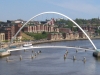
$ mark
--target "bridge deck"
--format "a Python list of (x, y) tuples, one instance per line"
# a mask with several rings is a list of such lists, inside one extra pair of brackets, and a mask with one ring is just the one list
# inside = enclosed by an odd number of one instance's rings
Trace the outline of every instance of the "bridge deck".
[(69, 48), (76, 49), (85, 50), (92, 51), (96, 51), (93, 49), (80, 47), (76, 47), (66, 46), (31, 46), (29, 47), (21, 47), (12, 49), (8, 49), (8, 51), (15, 51), (27, 49), (42, 48)]

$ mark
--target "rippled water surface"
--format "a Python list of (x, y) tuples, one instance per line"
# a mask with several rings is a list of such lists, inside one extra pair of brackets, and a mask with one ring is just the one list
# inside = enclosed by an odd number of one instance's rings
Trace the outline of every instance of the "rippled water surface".
[[(25, 51), (19, 51), (11, 52), (11, 56), (9, 56), (9, 62), (6, 61), (6, 57), (0, 58), (0, 75), (100, 75), (100, 63), (99, 59), (94, 58), (92, 55), (93, 51), (89, 51), (85, 52), (84, 50), (78, 50), (77, 54), (75, 49), (56, 48), (45, 48), (47, 49), (43, 48), (45, 49), (34, 49), (34, 52), (32, 53), (32, 50), (28, 50), (24, 52)], [(75, 41), (69, 41), (55, 42), (49, 43), (39, 44), (36, 46), (46, 45), (69, 46), (77, 46), (84, 47), (93, 48), (89, 41), (87, 40), (77, 40)], [(34, 56), (35, 52), (39, 51), (40, 50), (43, 52), (39, 54), (35, 57), (36, 58), (31, 59), (31, 55), (33, 54)], [(97, 48), (100, 48), (100, 40), (98, 39), (99, 40), (94, 40), (92, 41), (96, 44)], [(66, 59), (64, 61), (64, 57), (63, 57), (66, 51), (67, 50), (68, 50), (68, 54)], [(84, 56), (85, 58), (86, 56), (86, 61), (85, 63), (82, 61)], [(76, 60), (74, 62), (73, 60), (73, 56), (76, 56)], [(22, 56), (22, 60), (20, 61), (19, 57), (20, 55)]]

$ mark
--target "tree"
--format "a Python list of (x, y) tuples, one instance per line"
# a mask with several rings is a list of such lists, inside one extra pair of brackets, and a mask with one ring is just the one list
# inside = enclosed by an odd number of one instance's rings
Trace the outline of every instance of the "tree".
[(43, 30), (42, 34), (46, 34), (45, 30), (44, 32)]

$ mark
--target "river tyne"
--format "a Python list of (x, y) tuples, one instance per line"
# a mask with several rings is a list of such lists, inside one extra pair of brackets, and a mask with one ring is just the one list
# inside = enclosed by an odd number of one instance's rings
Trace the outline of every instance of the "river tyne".
[[(75, 49), (56, 48), (44, 48), (42, 49), (34, 49), (34, 51), (32, 54), (32, 50), (26, 50), (24, 53), (24, 50), (20, 51), (11, 52), (11, 56), (9, 56), (9, 60), (11, 61), (7, 62), (6, 60), (6, 57), (0, 58), (0, 75), (100, 75), (100, 61), (98, 57), (98, 59), (93, 57), (92, 55), (93, 51), (86, 51), (86, 52), (83, 50), (78, 50), (77, 54)], [(53, 42), (49, 43), (37, 44), (37, 46), (46, 46), (51, 45), (56, 46), (54, 45), (61, 46), (77, 46), (84, 47), (93, 48), (93, 47), (89, 41), (87, 40), (76, 40), (74, 41), (69, 41)], [(100, 49), (100, 39), (95, 39), (97, 40), (93, 40), (94, 44)], [(31, 59), (31, 55), (38, 51), (41, 50), (41, 53), (36, 56), (35, 58)], [(67, 57), (64, 61), (64, 55), (67, 49), (68, 51)], [(74, 54), (76, 56), (76, 60), (74, 62), (73, 58)], [(83, 57), (86, 57), (86, 62), (83, 62)], [(20, 61), (19, 57), (20, 55), (22, 56), (22, 60)]]

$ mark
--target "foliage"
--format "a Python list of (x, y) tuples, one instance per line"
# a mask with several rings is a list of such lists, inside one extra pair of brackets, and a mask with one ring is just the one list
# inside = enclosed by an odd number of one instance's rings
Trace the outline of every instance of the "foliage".
[(30, 39), (24, 38), (23, 37), (22, 41), (30, 41)]
[(2, 41), (5, 42), (10, 42), (8, 40), (4, 40), (6, 41)]
[(72, 30), (74, 31), (78, 31), (78, 27), (73, 27)]
[[(99, 16), (98, 18), (86, 19), (84, 19), (76, 18), (74, 21), (81, 26), (91, 26), (89, 25), (94, 26), (94, 29), (96, 33), (100, 33), (100, 30), (95, 29), (95, 27), (96, 27), (100, 26), (100, 21)], [(73, 31), (77, 31), (78, 29), (78, 28), (74, 23), (67, 19), (60, 19), (56, 21), (55, 25), (60, 28), (69, 28)]]
[[(74, 20), (77, 24), (82, 25), (89, 25), (87, 24), (96, 25), (100, 25), (100, 19), (98, 18), (86, 19), (79, 19), (77, 18)], [(69, 20), (63, 19), (58, 20), (56, 22), (56, 26), (57, 24), (59, 28), (60, 27), (72, 28), (74, 24)]]
[(100, 33), (100, 30), (95, 30), (95, 33)]
[(47, 38), (48, 33), (44, 32), (40, 33), (38, 33), (26, 32), (26, 34), (32, 37), (34, 37), (35, 40), (43, 39)]

